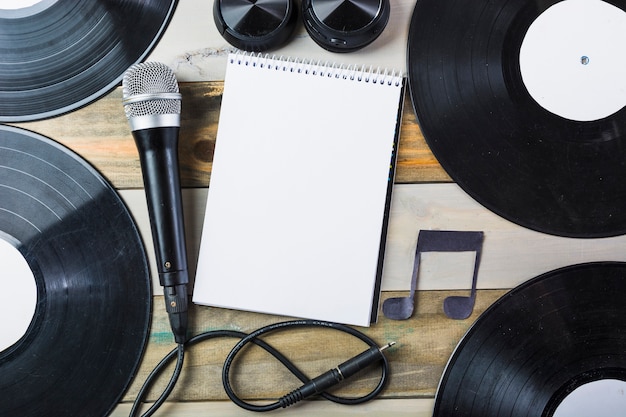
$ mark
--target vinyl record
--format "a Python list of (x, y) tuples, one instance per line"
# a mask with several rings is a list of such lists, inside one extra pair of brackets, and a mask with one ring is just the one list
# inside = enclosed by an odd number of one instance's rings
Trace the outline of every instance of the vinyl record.
[[(626, 176), (626, 110), (622, 108), (595, 120), (577, 120), (566, 117), (535, 100), (527, 87), (520, 62), (520, 51), (532, 24), (558, 1), (504, 0), (463, 1), (459, 0), (421, 0), (416, 3), (409, 30), (408, 49), (408, 77), (412, 102), (421, 128), (428, 144), (445, 170), (470, 196), (495, 213), (524, 227), (551, 234), (570, 237), (603, 237), (623, 234), (626, 230), (626, 189), (621, 182)], [(581, 94), (569, 104), (603, 103), (604, 93), (595, 90), (587, 91), (569, 80), (565, 90)], [(572, 71), (583, 68), (586, 49), (622, 45), (626, 39), (602, 39), (592, 45), (583, 45), (570, 63)], [(615, 3), (613, 15), (622, 19), (624, 3)], [(595, 31), (583, 23), (580, 33), (588, 34)], [(547, 66), (538, 76), (547, 75), (551, 67)], [(585, 2), (591, 7), (608, 2)], [(581, 4), (572, 0), (567, 0), (561, 4)], [(592, 55), (590, 69), (598, 62)], [(552, 87), (546, 82), (542, 85), (547, 91)], [(610, 90), (625, 91), (619, 85)], [(585, 19), (584, 14), (576, 12), (576, 17)], [(567, 45), (567, 36), (561, 41)]]
[(434, 416), (510, 416), (552, 416), (562, 400), (577, 388), (591, 382), (606, 379), (626, 381), (626, 310), (623, 295), (626, 290), (626, 264), (607, 262), (576, 265), (546, 273), (515, 288), (495, 303), (478, 319), (458, 345), (449, 362), (443, 376), (436, 396)]
[[(0, 126), (0, 238), (15, 246), (30, 267), (36, 286), (36, 304), (33, 317), (22, 338), (0, 352), (0, 415), (29, 417), (50, 416), (104, 416), (109, 414), (129, 385), (139, 364), (147, 339), (151, 314), (151, 288), (147, 258), (137, 229), (128, 211), (114, 190), (96, 171), (78, 156), (55, 142), (32, 132), (8, 126)], [(7, 325), (15, 318), (5, 314), (0, 320)], [(13, 278), (5, 275), (2, 280), (10, 287)]]
[(176, 5), (175, 0), (119, 1), (89, 0), (42, 0), (29, 7), (12, 10), (0, 8), (0, 122), (30, 121), (59, 115), (76, 109), (97, 99), (118, 85), (128, 67), (144, 59), (157, 43), (169, 22)]

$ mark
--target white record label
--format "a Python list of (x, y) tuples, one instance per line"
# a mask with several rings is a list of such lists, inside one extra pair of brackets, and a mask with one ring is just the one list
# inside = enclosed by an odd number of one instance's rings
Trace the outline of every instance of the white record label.
[(599, 0), (565, 0), (552, 6), (542, 13), (530, 26), (521, 45), (519, 61), (522, 78), (529, 93), (537, 103), (547, 110), (564, 118), (577, 121), (592, 121), (610, 116), (626, 105), (626, 13), (618, 7)]
[(17, 9), (29, 7), (34, 5), (41, 2), (39, 1), (41, 0), (4, 0), (0, 1), (0, 8), (5, 9)]
[(559, 405), (552, 417), (606, 417), (623, 416), (626, 411), (626, 382), (620, 380), (610, 379), (604, 379), (591, 382), (580, 386), (570, 393)]
[(0, 17), (5, 18), (21, 18), (37, 14), (45, 10), (54, 4), (59, 0), (0, 0)]
[(16, 247), (0, 236), (0, 258), (2, 262), (2, 271), (0, 275), (0, 288), (4, 288), (0, 293), (0, 320), (2, 331), (0, 331), (0, 352), (4, 351), (20, 340), (25, 334), (34, 316), (37, 300), (37, 289), (33, 273), (25, 259)]

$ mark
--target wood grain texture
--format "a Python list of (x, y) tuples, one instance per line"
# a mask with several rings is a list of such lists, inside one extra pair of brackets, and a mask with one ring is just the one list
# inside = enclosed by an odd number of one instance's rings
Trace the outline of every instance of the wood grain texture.
[[(468, 320), (451, 320), (444, 315), (442, 305), (444, 298), (460, 292), (450, 291), (419, 291), (416, 297), (416, 309), (411, 319), (404, 321), (393, 321), (381, 316), (377, 324), (369, 328), (358, 328), (382, 345), (394, 340), (397, 344), (386, 352), (391, 364), (392, 376), (381, 398), (433, 398), (445, 366), (456, 345), (474, 321), (496, 300), (504, 294), (506, 290), (480, 290), (473, 315)], [(339, 332), (317, 329), (297, 329), (268, 335), (265, 340), (283, 352), (312, 378), (368, 348), (361, 342)], [(228, 399), (222, 387), (221, 373), (224, 360), (237, 341), (233, 339), (214, 339), (192, 346), (188, 352), (182, 376), (171, 397), (172, 401), (200, 401)], [(245, 348), (237, 360), (233, 372), (233, 385), (243, 398), (267, 400), (279, 397), (300, 385), (299, 381), (259, 347)], [(221, 328), (246, 332), (289, 318), (207, 307), (193, 306), (191, 313), (191, 335)], [(150, 340), (137, 376), (124, 400), (132, 401), (149, 372), (174, 346), (166, 315), (161, 307), (163, 299), (155, 296), (155, 307)], [(371, 369), (350, 383), (339, 387), (336, 393), (349, 396), (363, 395), (375, 386), (378, 380), (379, 369)], [(163, 378), (156, 383), (148, 398), (153, 399), (163, 388), (170, 374), (166, 372)], [(382, 298), (403, 295), (408, 293), (385, 292)]]
[[(479, 284), (495, 288), (508, 288), (537, 274), (537, 270), (592, 258), (622, 259), (614, 255), (623, 245), (623, 238), (584, 241), (550, 237), (511, 225), (449, 187), (455, 187), (428, 148), (407, 97), (404, 108), (396, 177), (397, 191), (392, 214), (387, 260), (386, 285), (393, 288), (406, 288), (418, 229), (465, 230), (478, 227), (487, 233), (486, 250)], [(383, 395), (384, 401), (400, 398), (432, 400), (441, 375), (453, 349), (479, 314), (507, 290), (480, 290), (474, 315), (466, 321), (454, 321), (446, 318), (441, 309), (442, 299), (455, 292), (439, 290), (469, 286), (469, 277), (463, 276), (459, 287), (458, 263), (448, 274), (451, 279), (442, 278), (441, 267), (449, 262), (445, 259), (433, 264), (433, 279), (426, 268), (421, 276), (422, 291), (418, 292), (417, 311), (409, 321), (394, 322), (381, 317), (380, 322), (365, 331), (381, 344), (394, 339), (399, 345), (388, 352), (392, 366), (392, 378)], [(73, 113), (52, 119), (15, 125), (49, 136), (67, 146), (91, 163), (128, 199), (124, 192), (132, 193), (131, 211), (143, 228), (144, 239), (151, 251), (147, 214), (143, 201), (141, 174), (136, 148), (123, 112), (121, 88), (117, 88), (100, 100)], [(186, 218), (193, 257), (197, 253), (204, 210), (204, 199), (198, 199), (196, 194), (205, 192), (209, 182), (223, 86), (223, 82), (195, 82), (180, 84), (184, 99), (180, 140), (181, 177), (185, 188), (201, 188), (189, 191)], [(220, 340), (193, 347), (189, 353), (183, 375), (171, 398), (171, 404), (201, 402), (218, 408), (227, 403), (220, 378), (223, 361), (235, 342), (231, 340)], [(354, 341), (316, 331), (305, 331), (271, 338), (278, 347), (289, 353), (305, 372), (314, 375), (340, 363), (365, 348)], [(245, 398), (275, 398), (294, 388), (299, 382), (259, 349), (251, 349), (243, 357), (238, 371), (237, 388)], [(248, 331), (285, 318), (221, 309), (194, 306), (191, 315), (193, 333), (225, 328)], [(123, 401), (131, 401), (147, 375), (173, 345), (161, 296), (154, 299), (154, 315), (149, 343), (138, 374)], [(342, 389), (345, 395), (357, 395), (371, 388), (376, 383), (377, 371), (371, 371), (361, 380)], [(159, 381), (149, 397), (154, 398), (165, 382)], [(186, 406), (172, 416), (191, 415)], [(320, 416), (335, 408), (322, 405)], [(241, 411), (235, 408), (230, 415), (241, 415)], [(397, 293), (384, 292), (383, 299)], [(540, 259), (535, 258), (537, 253), (546, 254)], [(399, 402), (398, 408), (410, 407)], [(360, 411), (370, 413), (365, 405)], [(370, 415), (380, 415), (381, 408)]]
[[(434, 399), (383, 399), (369, 402), (356, 407), (335, 404), (327, 401), (308, 401), (284, 410), (278, 410), (270, 413), (275, 416), (322, 417), (361, 417), (365, 416), (372, 417), (431, 417), (434, 405)], [(245, 411), (229, 401), (206, 401), (202, 402), (166, 402), (155, 416), (184, 417), (214, 416), (225, 417), (243, 417), (255, 415), (251, 412)], [(131, 407), (130, 403), (122, 403), (112, 412), (111, 417), (128, 417)]]
[[(420, 230), (482, 230), (485, 234), (477, 285), (481, 289), (505, 289), (512, 288), (536, 276), (564, 266), (587, 262), (610, 261), (626, 261), (626, 236), (592, 239), (575, 239), (548, 235), (526, 229), (504, 219), (489, 211), (466, 194), (454, 183), (419, 184), (396, 184), (394, 188), (386, 245), (382, 284), (383, 291), (409, 291), (418, 234)], [(423, 253), (417, 287), (421, 290), (452, 290), (469, 288), (474, 262), (473, 253), (442, 253)], [(183, 189), (183, 200), (189, 267), (194, 279), (202, 235), (208, 189), (204, 188)], [(155, 293), (162, 294), (158, 281), (144, 189), (126, 189), (118, 191), (134, 217), (144, 241), (152, 270)]]
[[(77, 111), (55, 118), (39, 121), (15, 124), (14, 125), (37, 132), (52, 138), (72, 149), (92, 164), (118, 189), (143, 188), (138, 156), (123, 109), (121, 86), (101, 99)], [(209, 183), (223, 87), (223, 81), (181, 83), (180, 88), (183, 98), (183, 104), (179, 148), (182, 187), (207, 187)], [(420, 130), (407, 94), (403, 114), (396, 175), (396, 183), (433, 182), (446, 182), (450, 179), (430, 151)], [(252, 109), (242, 109), (242, 123), (245, 123), (245, 112)]]
[[(418, 228), (463, 229), (481, 227), (489, 234), (480, 282), (506, 289), (517, 278), (533, 276), (528, 259), (538, 251), (552, 262), (560, 262), (572, 253), (596, 251), (602, 257), (615, 242), (591, 242), (562, 244), (492, 220), (492, 215), (448, 190), (423, 187), (435, 182), (439, 186), (453, 186), (451, 180), (430, 151), (418, 124), (407, 92), (403, 111), (396, 177), (396, 184), (410, 184), (411, 188), (397, 194), (400, 199), (393, 214), (386, 262), (389, 266), (385, 280), (391, 287), (404, 289), (414, 253), (414, 242)], [(410, 320), (395, 322), (381, 315), (378, 324), (363, 330), (380, 343), (394, 340), (398, 344), (388, 352), (392, 369), (390, 382), (381, 399), (356, 407), (343, 407), (323, 401), (315, 401), (272, 414), (307, 417), (328, 416), (432, 416), (433, 397), (445, 366), (457, 343), (482, 312), (504, 293), (505, 289), (480, 289), (473, 315), (468, 320), (452, 321), (443, 314), (442, 303), (446, 296), (460, 293), (449, 289), (470, 285), (462, 266), (455, 264), (448, 276), (442, 273), (441, 266), (452, 263), (447, 258), (432, 265), (427, 262), (420, 281), (428, 290), (418, 291), (415, 314)], [(175, 70), (183, 96), (182, 122), (179, 146), (182, 184), (185, 189), (185, 218), (193, 269), (200, 239), (206, 192), (209, 183), (223, 88), (226, 55), (231, 50), (210, 20), (212, 5), (208, 2), (181, 1), (168, 29), (149, 59), (167, 63)], [(120, 191), (140, 227), (153, 265), (152, 247), (138, 156), (123, 110), (121, 88), (117, 87), (99, 100), (72, 113), (47, 120), (15, 124), (48, 136), (72, 149), (93, 165)], [(184, 417), (210, 415), (229, 417), (250, 415), (227, 400), (221, 384), (222, 362), (236, 341), (223, 339), (203, 343), (190, 349), (182, 375), (173, 394), (156, 416)], [(359, 342), (321, 330), (276, 334), (269, 339), (310, 375), (325, 371), (364, 349)], [(236, 366), (236, 387), (244, 398), (275, 399), (300, 383), (265, 353), (253, 348), (246, 351)], [(340, 57), (345, 63), (372, 64), (404, 70), (407, 34), (415, 0), (396, 0), (393, 5), (390, 21), (384, 33), (368, 48)], [(174, 346), (161, 295), (154, 298), (149, 342), (137, 375), (122, 402), (113, 412), (112, 417), (127, 416), (132, 401), (149, 372)], [(193, 305), (190, 317), (192, 334), (217, 329), (252, 330), (287, 318)], [(291, 42), (277, 54), (332, 61), (336, 56), (318, 47), (301, 27)], [(376, 384), (377, 371), (373, 369), (356, 382), (341, 389), (343, 395), (359, 395)], [(166, 373), (153, 389), (149, 397), (154, 399), (170, 375)], [(406, 292), (383, 292), (383, 300)], [(161, 291), (155, 278), (155, 293)], [(247, 110), (242, 108), (242, 123)]]

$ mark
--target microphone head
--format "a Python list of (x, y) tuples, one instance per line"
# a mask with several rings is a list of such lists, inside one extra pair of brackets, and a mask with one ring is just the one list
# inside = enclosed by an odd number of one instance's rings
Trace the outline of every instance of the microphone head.
[(123, 103), (126, 116), (133, 131), (148, 128), (180, 126), (181, 98), (177, 81), (173, 72), (167, 65), (157, 62), (146, 62), (131, 66), (125, 73), (122, 81), (123, 93)]

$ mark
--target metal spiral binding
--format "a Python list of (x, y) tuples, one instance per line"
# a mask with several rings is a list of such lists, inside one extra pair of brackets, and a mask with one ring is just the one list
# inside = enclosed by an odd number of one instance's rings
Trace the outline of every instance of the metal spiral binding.
[(239, 51), (231, 55), (230, 62), (234, 64), (243, 65), (261, 69), (274, 70), (281, 70), (286, 72), (347, 80), (361, 82), (400, 87), (402, 83), (403, 74), (395, 69), (390, 70), (371, 66), (369, 68), (356, 66), (351, 64), (347, 66), (333, 62), (317, 60), (311, 60), (266, 54), (243, 51)]

